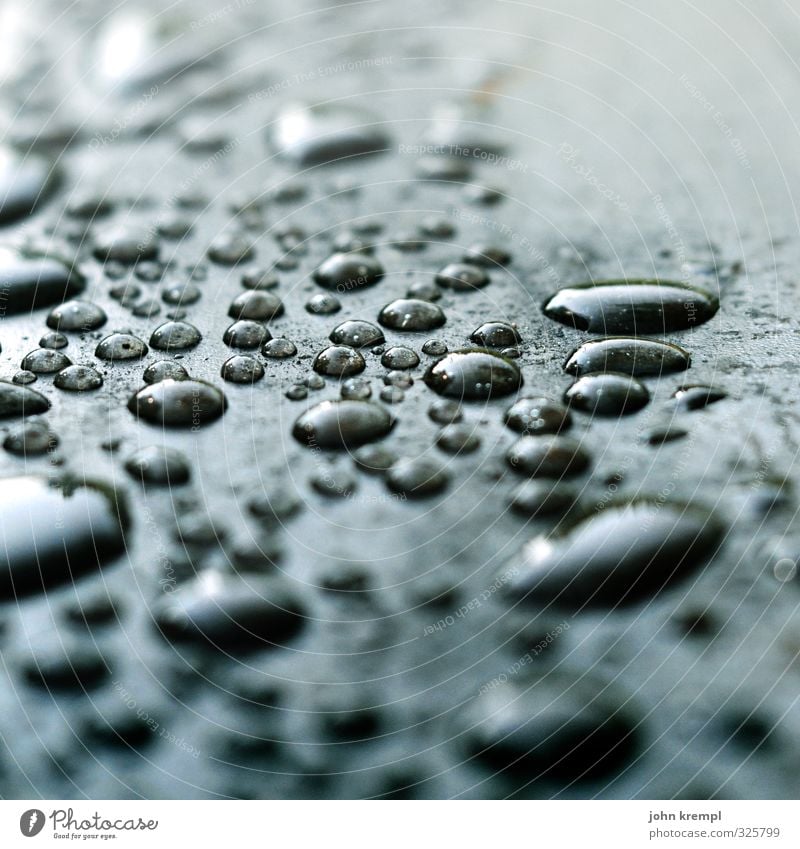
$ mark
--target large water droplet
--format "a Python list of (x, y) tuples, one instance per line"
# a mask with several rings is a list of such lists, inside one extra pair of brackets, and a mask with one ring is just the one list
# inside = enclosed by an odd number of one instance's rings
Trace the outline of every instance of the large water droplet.
[(329, 257), (318, 267), (313, 276), (316, 283), (325, 288), (342, 294), (378, 283), (383, 277), (384, 269), (377, 259), (366, 254), (356, 253), (336, 253)]
[(107, 317), (103, 309), (93, 303), (87, 301), (71, 300), (52, 309), (47, 318), (47, 326), (62, 332), (86, 332), (97, 329), (106, 323)]
[(0, 419), (34, 415), (46, 412), (51, 407), (48, 399), (36, 391), (25, 386), (0, 380)]
[(85, 281), (79, 273), (58, 260), (42, 257), (24, 255), (8, 249), (0, 249), (0, 291), (4, 295), (2, 303), (7, 314), (21, 313), (62, 302), (67, 298), (78, 294), (84, 289)]
[(150, 344), (155, 350), (172, 351), (179, 351), (189, 349), (198, 345), (202, 339), (200, 332), (197, 328), (187, 322), (179, 321), (170, 321), (161, 325), (153, 331), (150, 340)]
[(509, 394), (517, 390), (523, 383), (522, 375), (515, 363), (489, 351), (467, 349), (450, 353), (429, 368), (424, 378), (427, 385), (439, 394), (466, 400), (482, 400)]
[(330, 340), (338, 345), (346, 345), (358, 349), (382, 344), (386, 341), (383, 332), (375, 325), (369, 322), (361, 320), (347, 320), (336, 327), (330, 334)]
[(624, 337), (614, 337), (589, 341), (573, 352), (563, 367), (567, 373), (578, 376), (594, 372), (616, 372), (638, 377), (664, 374), (683, 371), (689, 368), (691, 360), (690, 354), (678, 346), (657, 341)]
[(441, 308), (430, 302), (418, 299), (397, 299), (384, 307), (380, 312), (379, 321), (382, 326), (398, 331), (413, 332), (425, 332), (440, 327), (446, 323), (446, 317)]
[(130, 400), (128, 406), (131, 412), (139, 418), (164, 427), (188, 427), (194, 429), (216, 420), (223, 414), (227, 406), (227, 400), (221, 390), (205, 382), (191, 379), (177, 380), (167, 379), (147, 386), (137, 392)]
[(95, 569), (124, 550), (124, 509), (119, 497), (111, 490), (99, 484), (83, 481), (79, 483), (63, 480), (57, 485), (50, 485), (43, 479), (34, 476), (0, 480), (0, 549), (3, 553), (0, 563), (0, 597), (7, 599), (44, 590), (75, 579)]
[(271, 129), (272, 141), (278, 152), (301, 166), (312, 166), (379, 152), (387, 148), (389, 140), (383, 128), (371, 114), (348, 105), (334, 104), (309, 105), (295, 104), (286, 107), (277, 114)]
[(586, 470), (592, 459), (579, 442), (568, 437), (558, 436), (543, 437), (523, 436), (510, 449), (507, 456), (508, 463), (517, 472), (533, 477), (560, 478), (579, 474)]
[(613, 280), (572, 286), (558, 291), (544, 306), (545, 315), (563, 324), (594, 333), (640, 335), (675, 332), (703, 324), (715, 315), (719, 307), (718, 298), (713, 294), (675, 282), (652, 280)]
[(650, 396), (645, 386), (633, 378), (623, 375), (608, 373), (606, 374), (590, 374), (578, 379), (565, 393), (565, 400), (572, 408), (600, 416), (614, 416), (632, 413), (638, 411), (648, 403)]
[(353, 400), (324, 401), (300, 415), (294, 426), (293, 435), (297, 440), (312, 447), (317, 446), (324, 449), (353, 448), (380, 439), (389, 433), (395, 421), (386, 409), (374, 402)]
[(608, 507), (551, 536), (539, 536), (528, 542), (511, 563), (518, 570), (511, 584), (513, 593), (526, 596), (531, 602), (575, 609), (583, 607), (613, 607), (653, 596), (669, 583), (686, 576), (703, 564), (716, 549), (722, 538), (722, 526), (708, 510), (695, 505), (687, 505), (656, 500), (642, 500)]

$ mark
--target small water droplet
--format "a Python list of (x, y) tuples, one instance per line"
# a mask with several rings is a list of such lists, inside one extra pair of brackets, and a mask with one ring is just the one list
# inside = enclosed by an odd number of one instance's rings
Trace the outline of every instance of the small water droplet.
[(115, 361), (138, 360), (146, 356), (148, 352), (148, 347), (140, 338), (127, 333), (113, 333), (100, 341), (95, 350), (95, 356), (102, 360)]
[(425, 376), (425, 383), (438, 394), (465, 400), (483, 400), (509, 394), (517, 390), (523, 383), (522, 375), (516, 364), (490, 351), (467, 349), (453, 352), (430, 366)]
[(450, 263), (437, 274), (436, 281), (439, 286), (459, 293), (475, 291), (489, 285), (490, 279), (484, 268), (468, 263)]
[(177, 486), (187, 483), (190, 478), (190, 466), (184, 455), (176, 449), (162, 446), (148, 446), (138, 450), (125, 461), (125, 468), (132, 477), (146, 484), (158, 486)]
[(563, 436), (545, 436), (541, 437), (523, 436), (511, 447), (507, 455), (508, 464), (517, 472), (532, 477), (559, 478), (581, 474), (589, 467), (592, 460), (580, 442)]
[(54, 386), (64, 391), (77, 392), (94, 391), (103, 386), (103, 379), (100, 373), (89, 365), (70, 365), (58, 372), (54, 379)]
[(339, 294), (343, 294), (376, 284), (383, 278), (384, 269), (377, 259), (366, 254), (356, 253), (335, 253), (322, 263), (314, 273), (313, 278), (317, 284), (327, 289), (334, 290)]
[(386, 305), (381, 311), (379, 317), (380, 324), (392, 330), (410, 332), (425, 332), (438, 328), (445, 324), (446, 318), (444, 312), (436, 305), (426, 301), (415, 299), (398, 299)]
[(385, 337), (380, 328), (369, 322), (361, 320), (347, 320), (336, 327), (331, 333), (329, 337), (331, 341), (338, 345), (346, 345), (356, 349), (360, 349), (385, 343)]
[(239, 354), (231, 357), (224, 363), (221, 369), (221, 375), (225, 381), (240, 384), (247, 384), (256, 382), (262, 379), (265, 374), (264, 365), (252, 356)]
[(128, 406), (130, 411), (138, 418), (163, 427), (185, 427), (196, 428), (216, 420), (223, 414), (227, 406), (225, 395), (217, 388), (205, 382), (191, 379), (178, 380), (167, 379), (147, 386), (136, 393), (130, 400)]
[(606, 373), (604, 374), (592, 374), (579, 378), (565, 393), (565, 401), (574, 409), (600, 416), (615, 416), (633, 413), (643, 408), (649, 402), (650, 394), (644, 385), (635, 379), (623, 374)]
[(202, 339), (200, 332), (197, 328), (187, 322), (179, 321), (168, 321), (154, 330), (150, 339), (150, 346), (156, 350), (169, 351), (178, 351), (190, 349), (198, 345)]
[(387, 435), (394, 425), (395, 421), (388, 411), (379, 405), (369, 401), (343, 400), (339, 401), (325, 401), (308, 410), (299, 417), (293, 428), (293, 435), (301, 443), (326, 449), (353, 448), (379, 439)]
[(318, 354), (314, 360), (313, 367), (316, 372), (323, 375), (338, 377), (348, 377), (362, 372), (367, 367), (362, 355), (354, 349), (343, 345), (335, 345), (327, 348)]

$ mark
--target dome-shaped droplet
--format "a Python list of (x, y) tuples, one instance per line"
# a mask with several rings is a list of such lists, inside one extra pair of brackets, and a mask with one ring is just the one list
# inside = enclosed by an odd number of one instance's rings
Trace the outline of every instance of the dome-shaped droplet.
[(385, 337), (380, 328), (370, 322), (359, 320), (348, 320), (335, 327), (328, 338), (337, 345), (346, 345), (358, 349), (374, 346), (385, 343)]
[(177, 449), (161, 446), (149, 446), (138, 450), (125, 461), (125, 468), (132, 477), (149, 485), (162, 486), (176, 486), (186, 483), (190, 478), (190, 466), (185, 456)]
[(481, 441), (475, 427), (465, 424), (456, 424), (446, 425), (436, 437), (436, 445), (445, 452), (453, 454), (462, 454), (471, 453), (478, 449)]
[(0, 381), (0, 419), (28, 416), (44, 413), (50, 408), (50, 401), (38, 392), (23, 385)]
[(78, 294), (84, 289), (85, 281), (82, 275), (59, 260), (22, 254), (8, 249), (0, 249), (0, 290), (3, 294), (2, 304), (6, 314), (26, 313), (53, 304), (62, 303), (65, 299)]
[(381, 363), (385, 368), (402, 370), (415, 368), (420, 362), (419, 357), (416, 352), (409, 348), (401, 346), (393, 346), (384, 352), (381, 358)]
[(365, 254), (355, 253), (337, 253), (325, 260), (313, 274), (315, 282), (325, 288), (343, 294), (376, 284), (382, 279), (384, 272), (382, 265), (373, 257)]
[(225, 395), (218, 388), (202, 381), (187, 379), (179, 381), (168, 379), (150, 385), (140, 390), (130, 400), (128, 406), (131, 412), (139, 418), (164, 427), (198, 428), (215, 420), (223, 414), (227, 406)]
[(11, 600), (22, 595), (44, 591), (94, 570), (124, 551), (123, 525), (125, 512), (119, 495), (104, 486), (81, 479), (80, 483), (68, 480), (51, 485), (43, 479), (35, 477), (19, 477), (0, 480), (0, 549), (3, 553), (0, 563), (0, 597)]
[(153, 607), (153, 624), (163, 636), (172, 642), (194, 644), (226, 652), (262, 650), (282, 645), (298, 633), (304, 621), (301, 607), (282, 585), (269, 580), (226, 576), (215, 573), (203, 573), (192, 582), (169, 594)]
[(200, 332), (197, 328), (187, 322), (179, 321), (170, 321), (161, 325), (153, 331), (150, 340), (151, 347), (157, 350), (168, 351), (180, 351), (189, 349), (198, 345), (202, 339)]
[(704, 385), (684, 385), (675, 391), (674, 396), (679, 407), (686, 410), (698, 410), (727, 397), (727, 392), (719, 387)]
[(483, 347), (502, 349), (520, 344), (522, 340), (515, 326), (507, 322), (499, 321), (489, 321), (478, 327), (470, 336), (470, 341)]
[(183, 380), (188, 379), (189, 375), (185, 368), (179, 363), (173, 360), (162, 360), (150, 364), (145, 370), (143, 374), (143, 379), (145, 383), (150, 384), (157, 383), (163, 380), (169, 379), (176, 380)]
[(36, 374), (50, 374), (55, 373), (70, 365), (71, 361), (62, 351), (44, 348), (40, 348), (31, 352), (24, 357), (21, 363), (21, 368)]
[(254, 251), (251, 240), (242, 234), (231, 232), (223, 232), (214, 238), (208, 249), (208, 257), (214, 262), (221, 265), (235, 265), (241, 262), (245, 262), (253, 257)]
[(120, 361), (140, 359), (146, 356), (148, 352), (148, 347), (140, 338), (127, 333), (113, 333), (100, 341), (95, 350), (95, 355), (100, 359), (110, 361)]
[(550, 536), (532, 538), (512, 560), (516, 573), (510, 585), (515, 594), (524, 595), (532, 602), (572, 609), (587, 607), (614, 607), (654, 596), (670, 582), (686, 576), (703, 564), (714, 552), (722, 539), (722, 528), (713, 515), (702, 507), (655, 499), (611, 505)]
[(613, 337), (588, 341), (571, 354), (564, 367), (567, 373), (577, 376), (599, 372), (615, 372), (637, 377), (657, 375), (683, 371), (689, 368), (691, 360), (690, 354), (678, 346), (657, 341), (630, 337)]
[(369, 401), (342, 400), (322, 402), (301, 415), (294, 425), (293, 434), (297, 440), (312, 447), (317, 446), (323, 449), (352, 448), (380, 439), (389, 433), (396, 421), (384, 407)]
[(557, 433), (570, 427), (571, 423), (571, 417), (568, 409), (561, 404), (544, 397), (523, 397), (518, 400), (505, 412), (505, 424), (514, 431), (531, 435)]
[(70, 300), (52, 309), (47, 318), (47, 326), (62, 332), (86, 332), (97, 329), (106, 323), (107, 317), (103, 309), (93, 303), (86, 301)]
[(490, 281), (489, 275), (484, 268), (468, 263), (451, 263), (441, 270), (436, 277), (437, 284), (444, 288), (457, 292), (470, 292), (485, 287)]
[(228, 312), (229, 316), (237, 320), (268, 321), (283, 314), (284, 308), (282, 301), (278, 296), (271, 292), (260, 290), (248, 290), (239, 294), (232, 302)]
[(482, 400), (509, 394), (517, 390), (522, 384), (522, 375), (515, 363), (489, 351), (479, 350), (464, 350), (451, 353), (435, 363), (426, 372), (425, 383), (438, 394), (466, 400)]
[(511, 447), (507, 455), (509, 466), (519, 473), (531, 477), (558, 478), (580, 474), (590, 466), (591, 458), (579, 442), (568, 437), (558, 436), (541, 437), (523, 436)]
[(317, 373), (328, 376), (341, 377), (348, 377), (360, 373), (367, 367), (362, 355), (354, 349), (343, 345), (335, 345), (327, 348), (316, 356), (312, 367)]
[(291, 340), (282, 337), (278, 337), (270, 340), (265, 343), (262, 348), (262, 354), (266, 357), (272, 359), (286, 359), (297, 355), (297, 348)]
[(0, 152), (0, 224), (5, 225), (31, 214), (38, 203), (47, 197), (52, 186), (57, 182), (58, 172), (53, 163), (43, 157), (28, 151), (20, 155), (8, 147), (1, 147)]
[(249, 355), (238, 354), (225, 361), (221, 369), (221, 375), (223, 379), (229, 382), (241, 384), (250, 384), (262, 379), (265, 374), (265, 369), (261, 362)]
[(427, 301), (416, 299), (398, 299), (386, 305), (381, 311), (379, 317), (380, 324), (392, 330), (411, 332), (426, 332), (445, 325), (446, 319), (444, 312), (436, 305)]
[(223, 335), (223, 342), (229, 347), (244, 350), (256, 350), (273, 337), (266, 325), (250, 320), (241, 320), (233, 323), (226, 329)]
[(52, 432), (45, 421), (36, 420), (21, 424), (10, 431), (4, 439), (3, 446), (9, 453), (20, 456), (35, 456), (47, 453), (55, 449), (59, 443), (57, 435)]
[(615, 416), (637, 412), (649, 402), (650, 395), (646, 387), (634, 378), (612, 373), (592, 374), (579, 378), (565, 393), (565, 401), (574, 409), (600, 416)]
[(314, 315), (331, 315), (341, 311), (341, 304), (337, 298), (327, 293), (319, 293), (312, 296), (306, 304), (305, 308), (308, 313)]
[(279, 111), (271, 126), (271, 136), (274, 147), (283, 156), (301, 167), (332, 163), (341, 160), (348, 163), (354, 157), (377, 153), (389, 147), (389, 140), (382, 124), (368, 112), (343, 104), (321, 104), (317, 105), (291, 104)]
[(544, 312), (548, 317), (563, 324), (593, 333), (640, 335), (667, 333), (688, 329), (703, 324), (715, 315), (719, 307), (718, 298), (710, 293), (675, 282), (652, 280), (622, 280), (572, 286), (559, 291), (544, 305)]
[(93, 251), (96, 258), (105, 262), (115, 262), (125, 265), (132, 265), (141, 260), (157, 259), (159, 252), (159, 241), (155, 230), (133, 225), (117, 225), (101, 230), (94, 239)]
[(103, 379), (101, 374), (91, 366), (83, 365), (70, 365), (57, 373), (54, 379), (54, 386), (64, 391), (77, 392), (95, 391), (103, 386)]
[(58, 350), (68, 347), (69, 341), (64, 334), (54, 331), (50, 331), (42, 336), (39, 342), (40, 347)]
[(441, 492), (446, 488), (449, 482), (449, 475), (443, 467), (434, 461), (424, 458), (402, 459), (395, 463), (386, 473), (386, 482), (389, 489), (410, 498), (423, 498), (432, 496)]

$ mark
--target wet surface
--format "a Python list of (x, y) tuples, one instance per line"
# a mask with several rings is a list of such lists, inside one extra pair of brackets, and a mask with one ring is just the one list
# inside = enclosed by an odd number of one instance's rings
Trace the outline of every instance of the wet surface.
[[(29, 9), (23, 32), (4, 31), (0, 189), (0, 650), (0, 795), (7, 797), (361, 798), (673, 798), (797, 797), (798, 683), (797, 473), (798, 249), (794, 204), (797, 95), (787, 58), (778, 49), (761, 57), (774, 87), (767, 92), (732, 43), (760, 52), (749, 17), (716, 1), (708, 15), (646, 3), (643, 16), (575, 0), (559, 11), (500, 4), (297, 6), (290, 17), (270, 3), (188, 3), (116, 11), (90, 3), (52, 26), (55, 6)], [(768, 29), (794, 51), (800, 30), (778, 7), (760, 10)]]

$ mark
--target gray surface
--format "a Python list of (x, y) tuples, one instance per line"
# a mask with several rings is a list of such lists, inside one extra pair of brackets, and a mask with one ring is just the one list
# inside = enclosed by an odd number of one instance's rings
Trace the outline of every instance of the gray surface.
[[(98, 188), (117, 204), (112, 220), (151, 223), (182, 189), (199, 189), (209, 197), (189, 238), (164, 243), (162, 255), (175, 261), (164, 282), (181, 281), (232, 216), (226, 201), (293, 174), (264, 141), (274, 111), (289, 100), (351, 100), (385, 119), (393, 149), (373, 159), (309, 170), (299, 178), (310, 192), (298, 205), (267, 206), (266, 223), (297, 222), (312, 238), (297, 270), (278, 273), (287, 315), (271, 324), (301, 349), (297, 359), (267, 364), (267, 377), (253, 388), (224, 385), (231, 407), (221, 420), (195, 434), (138, 425), (125, 406), (147, 363), (100, 367), (106, 384), (96, 396), (64, 396), (44, 376), (35, 384), (54, 404), (46, 419), (58, 434), (64, 468), (115, 484), (129, 497), (133, 518), (127, 555), (96, 579), (2, 608), (3, 681), (0, 685), (0, 790), (5, 797), (364, 797), (394, 792), (423, 797), (662, 797), (789, 798), (797, 795), (798, 585), (775, 580), (775, 562), (799, 557), (794, 489), (765, 516), (762, 499), (780, 480), (796, 478), (797, 212), (795, 205), (800, 21), (788, 4), (559, 3), (557, 10), (516, 3), (369, 3), (314, 8), (312, 4), (182, 4), (155, 12), (162, 69), (156, 95), (143, 100), (153, 81), (129, 75), (115, 86), (94, 65), (112, 14), (104, 4), (35, 6), (23, 14), (23, 35), (3, 34), (10, 73), (2, 96), (5, 136), (24, 146), (39, 126), (39, 147), (63, 125), (72, 144), (51, 146), (65, 173), (61, 189), (26, 222), (3, 230), (4, 241), (29, 241), (78, 256), (93, 298), (110, 314), (106, 328), (69, 341), (72, 361), (91, 363), (97, 339), (124, 326), (146, 339), (163, 318), (137, 319), (107, 296), (111, 283), (91, 255), (92, 226), (83, 242), (63, 210), (74, 192)], [(501, 425), (507, 399), (465, 406), (465, 421), (480, 425), (482, 447), (474, 454), (450, 459), (432, 446), (438, 428), (424, 414), (433, 399), (417, 368), (387, 445), (409, 455), (427, 453), (449, 464), (452, 480), (445, 494), (416, 503), (389, 498), (381, 479), (359, 473), (356, 499), (337, 501), (314, 493), (307, 483), (322, 461), (290, 438), (291, 424), (308, 404), (283, 398), (341, 319), (375, 319), (381, 307), (482, 239), (508, 245), (515, 259), (480, 293), (443, 295), (448, 324), (434, 335), (456, 349), (485, 318), (514, 319), (522, 333), (525, 391), (558, 397), (569, 384), (561, 363), (586, 336), (546, 320), (540, 303), (560, 286), (588, 278), (661, 275), (720, 290), (722, 307), (711, 323), (670, 338), (692, 352), (691, 382), (720, 384), (730, 397), (704, 410), (681, 414), (690, 437), (655, 449), (638, 439), (642, 429), (672, 416), (669, 396), (684, 376), (647, 381), (655, 398), (643, 412), (618, 421), (578, 418), (573, 433), (594, 456), (593, 470), (577, 482), (586, 506), (607, 497), (609, 477), (622, 470), (619, 496), (674, 490), (671, 497), (713, 505), (730, 530), (721, 554), (687, 581), (638, 606), (569, 617), (570, 628), (513, 680), (523, 688), (549, 674), (558, 690), (589, 674), (640, 726), (637, 748), (617, 770), (589, 782), (511, 780), (465, 756), (464, 709), (485, 682), (504, 672), (565, 617), (510, 605), (498, 592), (447, 628), (426, 636), (425, 630), (486, 591), (506, 559), (553, 520), (523, 521), (506, 507), (514, 479), (502, 460), (515, 435)], [(228, 659), (173, 648), (153, 632), (150, 607), (160, 598), (164, 552), (176, 573), (230, 568), (231, 543), (252, 538), (278, 552), (280, 577), (304, 599), (310, 620), (286, 649)], [(385, 236), (414, 227), (428, 213), (444, 214), (458, 227), (455, 237), (413, 254), (378, 248), (387, 276), (377, 287), (344, 296), (337, 316), (308, 316), (302, 305), (317, 290), (309, 274), (330, 251), (330, 236), (361, 215), (385, 219)], [(468, 204), (459, 186), (416, 183), (414, 156), (398, 146), (419, 143), (442, 102), (506, 143), (508, 162), (475, 162), (473, 181), (497, 184), (508, 196), (496, 207)], [(239, 272), (210, 264), (201, 301), (187, 310), (205, 340), (181, 360), (190, 373), (218, 384), (228, 303), (239, 290)], [(100, 648), (112, 672), (91, 691), (48, 695), (21, 677), (32, 652), (49, 652), (60, 642)], [(167, 443), (192, 459), (192, 483), (172, 493), (136, 487), (122, 463), (138, 446)], [(9, 378), (45, 329), (46, 310), (1, 320), (2, 375)], [(120, 621), (88, 631), (64, 623), (65, 604), (106, 588), (119, 600)], [(221, 113), (224, 154), (183, 150), (179, 119), (204, 110)], [(281, 527), (264, 528), (245, 509), (253, 493), (295, 489), (304, 507)], [(207, 512), (226, 533), (225, 543), (185, 552), (174, 539), (176, 515)], [(91, 733), (99, 725), (125, 726), (140, 709), (177, 742), (154, 735), (134, 749)], [(326, 728), (330, 714), (370, 709), (377, 724), (366, 742), (348, 743)], [(363, 572), (373, 591), (365, 598), (326, 591), (320, 585), (353, 569)], [(25, 460), (2, 453), (0, 475), (47, 472), (50, 458)], [(269, 265), (282, 253), (269, 232), (256, 233), (257, 262)], [(241, 700), (261, 688), (279, 691), (279, 708), (257, 708)], [(713, 632), (687, 634), (678, 623), (704, 610)], [(368, 376), (377, 395), (384, 369), (368, 354)], [(357, 195), (332, 197), (342, 177), (362, 186)], [(335, 380), (308, 401), (338, 397)], [(425, 338), (386, 333), (418, 350)], [(760, 748), (752, 728), (775, 728)]]

